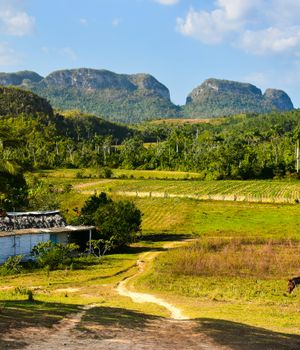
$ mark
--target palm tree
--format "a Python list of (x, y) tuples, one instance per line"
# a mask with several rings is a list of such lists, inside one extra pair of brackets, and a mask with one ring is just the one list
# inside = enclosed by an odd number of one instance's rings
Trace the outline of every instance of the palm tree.
[(9, 154), (9, 149), (8, 149), (10, 144), (15, 144), (14, 140), (12, 139), (10, 134), (8, 130), (2, 127), (2, 129), (0, 126), (0, 192), (5, 193), (7, 188), (7, 184), (12, 176), (15, 176), (20, 173), (21, 169), (20, 167), (14, 160), (10, 159)]

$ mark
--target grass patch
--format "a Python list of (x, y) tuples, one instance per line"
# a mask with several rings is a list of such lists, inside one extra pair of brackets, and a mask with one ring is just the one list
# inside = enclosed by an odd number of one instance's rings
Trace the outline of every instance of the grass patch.
[(285, 332), (300, 333), (297, 327), (300, 321), (297, 291), (289, 296), (287, 292), (287, 279), (298, 274), (300, 266), (300, 258), (296, 258), (299, 250), (299, 240), (272, 240), (251, 237), (244, 239), (207, 238), (180, 248), (176, 248), (162, 254), (156, 259), (150, 272), (140, 278), (136, 283), (136, 288), (156, 293), (182, 307), (186, 314), (195, 318), (218, 318)]
[(160, 257), (157, 264), (157, 270), (160, 274), (166, 271), (172, 275), (197, 276), (220, 277), (220, 276), (237, 277), (248, 277), (260, 279), (283, 278), (300, 270), (300, 257), (298, 253), (300, 248), (300, 241), (284, 240), (247, 239), (224, 239), (220, 238), (210, 239), (206, 239), (194, 242), (190, 245), (176, 249), (170, 251)]

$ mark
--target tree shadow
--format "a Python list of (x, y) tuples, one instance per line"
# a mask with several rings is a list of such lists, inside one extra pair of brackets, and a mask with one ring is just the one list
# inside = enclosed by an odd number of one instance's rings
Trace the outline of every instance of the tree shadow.
[(281, 333), (272, 331), (257, 327), (255, 327), (240, 323), (224, 320), (203, 318), (195, 320), (198, 322), (197, 332), (202, 332), (213, 339), (217, 344), (228, 346), (233, 350), (300, 350), (300, 336), (296, 335)]
[[(117, 307), (96, 306), (86, 311), (76, 329), (80, 334), (80, 338), (100, 339), (111, 338), (124, 340), (132, 337), (137, 338), (137, 344), (156, 344), (156, 348), (167, 349), (171, 348), (178, 349), (198, 349), (201, 343), (213, 344), (211, 348), (225, 346), (233, 350), (300, 350), (300, 336), (276, 332), (231, 321), (206, 318), (182, 321), (176, 321), (135, 311)], [(32, 327), (49, 329), (56, 325), (65, 315), (80, 311), (80, 306), (57, 303), (51, 303), (20, 301), (0, 301), (0, 349), (7, 349), (11, 350), (22, 349), (30, 342), (34, 343), (35, 335), (30, 335), (30, 341), (22, 339), (22, 334)], [(6, 337), (9, 331), (10, 337)]]
[(116, 326), (127, 329), (140, 330), (145, 330), (147, 324), (151, 321), (162, 319), (161, 317), (147, 314), (137, 311), (122, 308), (110, 307), (95, 307), (88, 310), (82, 319), (82, 324), (87, 323), (94, 323), (105, 326)]
[(18, 301), (2, 300), (0, 303), (0, 349), (23, 349), (27, 344), (18, 334), (25, 332), (29, 328), (35, 327), (38, 328), (51, 328), (60, 321), (68, 314), (80, 311), (80, 306), (78, 305), (55, 303), (47, 303), (36, 301), (31, 302), (25, 301)]
[(162, 233), (158, 234), (146, 234), (142, 236), (141, 240), (144, 241), (160, 242), (161, 241), (168, 242), (177, 241), (181, 241), (192, 238), (192, 235), (184, 234), (169, 234)]
[(160, 251), (164, 251), (165, 249), (161, 247), (157, 247), (135, 246), (125, 246), (127, 247), (123, 247), (121, 251), (115, 251), (114, 253), (132, 254), (138, 254), (142, 253)]
[[(123, 334), (134, 335), (138, 338), (142, 336), (146, 345), (149, 336), (151, 338), (151, 332), (155, 332), (157, 339), (160, 339), (162, 345), (169, 337), (169, 346), (172, 346), (172, 337), (177, 337), (177, 344), (174, 338), (174, 346), (178, 345), (178, 336), (182, 341), (182, 349), (184, 349), (187, 341), (191, 339), (188, 349), (199, 349), (199, 342), (211, 344), (215, 344), (216, 348), (221, 346), (225, 346), (233, 350), (300, 350), (300, 336), (271, 331), (265, 329), (231, 321), (205, 318), (180, 321), (176, 321), (156, 316), (145, 314), (141, 312), (121, 308), (99, 307), (95, 307), (87, 311), (78, 328), (85, 333), (101, 338), (108, 337), (113, 334), (116, 337), (125, 335)], [(94, 327), (95, 325), (101, 328)], [(214, 345), (211, 345), (213, 350)]]

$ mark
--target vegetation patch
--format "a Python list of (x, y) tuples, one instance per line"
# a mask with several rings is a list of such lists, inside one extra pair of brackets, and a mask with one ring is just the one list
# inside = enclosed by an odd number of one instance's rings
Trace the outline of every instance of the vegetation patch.
[(157, 272), (162, 273), (167, 270), (171, 275), (198, 276), (205, 276), (218, 277), (222, 276), (235, 277), (253, 277), (261, 279), (282, 278), (293, 274), (300, 269), (300, 257), (297, 253), (300, 247), (300, 242), (291, 240), (268, 240), (261, 238), (227, 239), (221, 238), (207, 238), (202, 240), (198, 240), (190, 245), (169, 251), (160, 257), (157, 264)]
[(186, 314), (195, 318), (209, 317), (249, 324), (287, 332), (299, 333), (296, 326), (300, 322), (298, 303), (298, 290), (291, 295), (287, 293), (287, 278), (299, 274), (300, 260), (296, 258), (299, 247), (299, 241), (295, 240), (252, 238), (239, 239), (213, 238), (205, 238), (180, 248), (175, 248), (160, 255), (155, 261), (150, 272), (141, 277), (136, 282), (136, 287), (145, 291), (158, 294), (180, 305)]

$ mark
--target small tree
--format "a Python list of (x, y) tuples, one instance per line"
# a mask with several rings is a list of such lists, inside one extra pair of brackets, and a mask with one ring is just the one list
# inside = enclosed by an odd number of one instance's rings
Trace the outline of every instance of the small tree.
[(87, 225), (96, 225), (99, 238), (91, 242), (93, 251), (100, 257), (110, 250), (117, 247), (123, 246), (136, 240), (141, 231), (142, 212), (136, 207), (134, 203), (127, 200), (121, 201), (114, 201), (107, 196), (106, 193), (101, 193), (97, 196), (96, 194), (87, 199), (79, 215), (78, 220), (79, 223)]
[(99, 230), (101, 237), (106, 240), (111, 240), (113, 248), (123, 246), (136, 240), (137, 237), (141, 231), (141, 219), (142, 215), (140, 210), (136, 208), (135, 204), (129, 201), (125, 200), (123, 201), (111, 202), (104, 206), (99, 207), (96, 212), (94, 217), (95, 223)]
[(78, 220), (80, 224), (91, 225), (95, 225), (95, 218), (94, 220), (95, 213), (99, 208), (106, 205), (112, 201), (111, 199), (107, 197), (106, 193), (102, 192), (99, 195), (95, 194), (88, 198), (85, 203), (81, 210), (79, 215)]
[(114, 244), (113, 239), (108, 240), (102, 239), (98, 239), (96, 240), (92, 240), (86, 244), (91, 245), (92, 253), (96, 256), (101, 257), (103, 256), (112, 249)]

